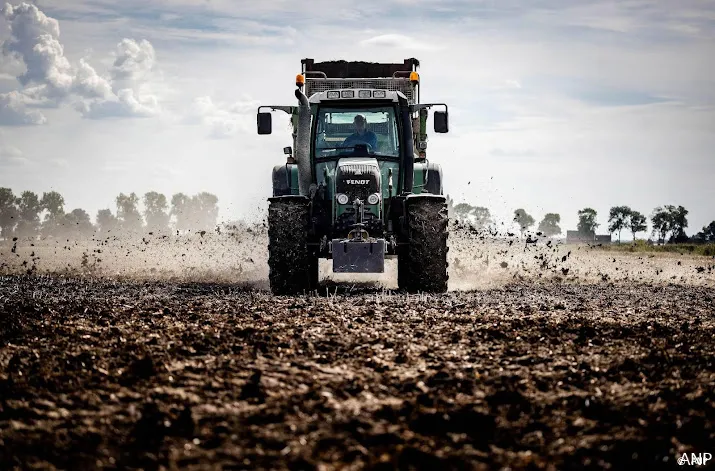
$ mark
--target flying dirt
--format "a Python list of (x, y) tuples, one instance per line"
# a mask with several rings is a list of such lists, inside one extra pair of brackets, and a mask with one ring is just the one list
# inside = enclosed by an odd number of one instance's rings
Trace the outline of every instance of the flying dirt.
[(312, 295), (272, 296), (267, 280), (267, 228), (260, 226), (211, 232), (73, 241), (14, 241), (0, 248), (0, 467), (82, 468), (395, 469), (610, 469), (628, 466), (671, 469), (683, 452), (706, 452), (714, 441), (715, 375), (715, 262), (711, 257), (610, 253), (586, 246), (554, 245), (549, 240), (497, 239), (454, 226), (450, 230), (450, 291), (433, 295), (397, 293), (396, 271), (390, 266), (376, 284), (321, 266), (320, 286)]

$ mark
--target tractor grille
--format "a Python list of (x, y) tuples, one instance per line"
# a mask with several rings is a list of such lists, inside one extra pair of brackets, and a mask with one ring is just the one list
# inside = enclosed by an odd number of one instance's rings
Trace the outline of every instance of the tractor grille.
[(358, 164), (352, 163), (350, 164), (340, 164), (340, 170), (341, 174), (348, 176), (354, 176), (373, 175), (379, 171), (374, 165), (368, 164)]
[[(336, 178), (336, 193), (346, 193), (350, 198), (350, 202), (357, 198), (365, 202), (370, 194), (376, 193), (380, 193), (380, 175), (379, 168), (374, 165), (357, 163), (343, 164), (338, 165), (338, 170)], [(357, 181), (364, 182), (360, 184), (356, 184)]]
[(410, 104), (416, 103), (416, 93), (415, 86), (406, 78), (358, 79), (349, 79), (331, 78), (327, 79), (310, 77), (305, 80), (306, 97), (310, 98), (314, 94), (330, 90), (345, 89), (347, 88), (382, 89), (390, 91), (398, 91), (403, 93)]

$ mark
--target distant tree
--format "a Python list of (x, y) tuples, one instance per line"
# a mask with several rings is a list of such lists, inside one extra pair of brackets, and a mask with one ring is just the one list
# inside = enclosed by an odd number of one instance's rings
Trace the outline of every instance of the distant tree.
[(651, 217), (651, 221), (653, 226), (653, 233), (659, 235), (659, 241), (665, 242), (668, 235), (670, 233), (669, 243), (687, 242), (688, 238), (685, 233), (685, 229), (688, 225), (687, 217), (688, 211), (682, 206), (667, 205), (655, 208)]
[(18, 214), (18, 223), (16, 231), (19, 236), (26, 237), (35, 237), (40, 227), (40, 214), (42, 207), (39, 197), (34, 192), (28, 191), (24, 191), (19, 199), (17, 199)]
[(4, 188), (0, 188), (0, 229), (2, 237), (6, 239), (10, 238), (14, 232), (14, 229), (18, 221), (19, 212), (16, 205), (17, 199), (10, 188)]
[(85, 210), (78, 208), (65, 215), (63, 223), (66, 235), (76, 237), (86, 237), (92, 234), (94, 230), (89, 214)]
[(492, 223), (491, 213), (488, 208), (479, 206), (475, 207), (465, 203), (458, 203), (454, 208), (455, 217), (459, 220), (463, 222), (469, 223), (480, 229), (481, 229)]
[(696, 241), (705, 242), (715, 242), (715, 221), (713, 221), (708, 225), (703, 227), (702, 231), (693, 236)]
[(197, 216), (198, 229), (212, 229), (216, 226), (218, 217), (218, 198), (213, 194), (206, 192), (202, 192), (192, 198), (192, 205)]
[(559, 225), (560, 221), (560, 215), (556, 213), (547, 213), (541, 221), (538, 226), (538, 231), (542, 232), (546, 237), (551, 237), (555, 235), (561, 234), (562, 231)]
[(714, 242), (715, 242), (715, 221), (712, 221), (708, 226), (704, 226), (702, 232), (705, 236), (707, 241)]
[(120, 226), (123, 231), (134, 232), (138, 232), (142, 229), (143, 223), (142, 217), (137, 208), (139, 201), (139, 199), (136, 194), (132, 192), (129, 196), (122, 193), (116, 198), (117, 212), (117, 217), (120, 222)]
[(190, 198), (186, 195), (182, 193), (177, 193), (172, 196), (170, 217), (172, 215), (175, 219), (175, 229), (181, 231), (190, 229), (190, 217), (191, 217), (189, 204)]
[(185, 230), (208, 230), (212, 229), (216, 226), (218, 217), (218, 197), (206, 191), (190, 197), (182, 193), (173, 194), (171, 202), (171, 214), (175, 219), (175, 228), (180, 231)]
[(55, 191), (53, 191), (44, 193), (40, 202), (43, 209), (49, 211), (45, 219), (58, 218), (64, 215), (64, 207), (65, 201), (62, 195)]
[(685, 230), (688, 226), (687, 216), (688, 212), (683, 206), (666, 205), (666, 210), (670, 213), (671, 227), (671, 236), (670, 243), (676, 243), (687, 242), (688, 238), (685, 232)]
[(45, 235), (57, 235), (64, 216), (64, 209), (65, 201), (62, 195), (56, 191), (44, 192), (40, 203), (42, 207), (42, 210), (47, 211), (47, 213), (42, 224), (42, 230)]
[(577, 212), (579, 220), (577, 228), (580, 234), (584, 235), (595, 236), (595, 232), (596, 228), (600, 225), (596, 221), (597, 213), (594, 209), (590, 208), (585, 208)]
[(659, 206), (655, 208), (651, 216), (652, 233), (658, 236), (658, 241), (664, 243), (667, 235), (672, 226), (671, 215), (667, 210)]
[(530, 215), (523, 209), (518, 209), (514, 211), (514, 220), (519, 226), (522, 236), (530, 227), (534, 225), (535, 219)]
[(453, 207), (454, 214), (456, 219), (462, 222), (468, 222), (469, 219), (472, 213), (474, 208), (470, 204), (466, 203), (459, 203)]
[(144, 202), (145, 210), (144, 214), (147, 226), (147, 230), (154, 231), (162, 231), (168, 229), (170, 217), (167, 213), (168, 205), (166, 197), (162, 194), (153, 191), (145, 194), (144, 197)]
[(636, 235), (637, 233), (646, 231), (647, 229), (646, 217), (638, 211), (631, 211), (629, 222), (629, 228), (632, 234), (634, 242), (636, 239)]
[(489, 208), (479, 206), (475, 207), (473, 213), (475, 222), (475, 226), (481, 229), (493, 223), (493, 222)]
[(96, 223), (101, 233), (105, 233), (115, 231), (119, 225), (119, 221), (112, 213), (110, 209), (103, 209), (98, 211), (96, 218)]
[(629, 226), (630, 218), (632, 211), (630, 207), (626, 206), (618, 206), (610, 208), (609, 219), (609, 228), (608, 226), (609, 233), (613, 234), (614, 232), (618, 232), (618, 241), (621, 242), (621, 231)]

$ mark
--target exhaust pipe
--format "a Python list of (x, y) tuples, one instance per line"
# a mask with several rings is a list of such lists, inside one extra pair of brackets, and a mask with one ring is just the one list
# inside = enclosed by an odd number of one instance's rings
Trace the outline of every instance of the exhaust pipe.
[(400, 98), (401, 111), (404, 134), (403, 144), (404, 150), (404, 157), (403, 166), (404, 172), (402, 193), (407, 194), (412, 193), (414, 182), (414, 145), (412, 125), (412, 121), (409, 107), (404, 99)]
[(296, 88), (295, 95), (299, 102), (298, 115), (298, 126), (296, 140), (295, 158), (298, 166), (298, 172), (299, 194), (305, 196), (309, 196), (310, 187), (313, 181), (312, 171), (309, 154), (310, 150), (310, 135), (311, 113), (309, 101), (305, 94), (300, 90)]

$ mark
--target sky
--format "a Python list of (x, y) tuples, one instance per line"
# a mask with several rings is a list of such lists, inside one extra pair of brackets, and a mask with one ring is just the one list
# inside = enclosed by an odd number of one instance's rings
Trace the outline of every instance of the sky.
[(39, 1), (5, 3), (0, 14), (0, 187), (38, 192), (58, 191), (65, 197), (67, 212), (80, 206), (94, 217), (100, 208), (116, 209), (114, 199), (120, 192), (198, 193), (206, 190), (219, 196), (220, 219), (261, 219), (271, 192), (271, 169), (285, 161), (281, 148), (292, 143), (286, 114), (274, 113), (273, 135), (257, 135), (255, 114), (259, 105), (295, 105), (294, 81), (302, 59), (399, 62), (414, 56), (420, 60), (421, 101), (449, 104), (450, 133), (430, 133), (427, 157), (442, 166), (445, 192), (457, 202), (488, 207), (497, 220), (511, 222), (515, 208), (523, 208), (538, 221), (549, 211), (561, 214), (563, 230), (575, 229), (580, 208), (591, 207), (598, 211), (599, 233), (607, 233), (608, 210), (624, 204), (649, 216), (657, 205), (683, 205), (688, 211), (689, 235), (715, 219), (715, 26), (715, 2), (687, 0), (645, 1), (517, 0), (374, 1), (316, 0), (308, 4), (288, 1), (102, 0)]

